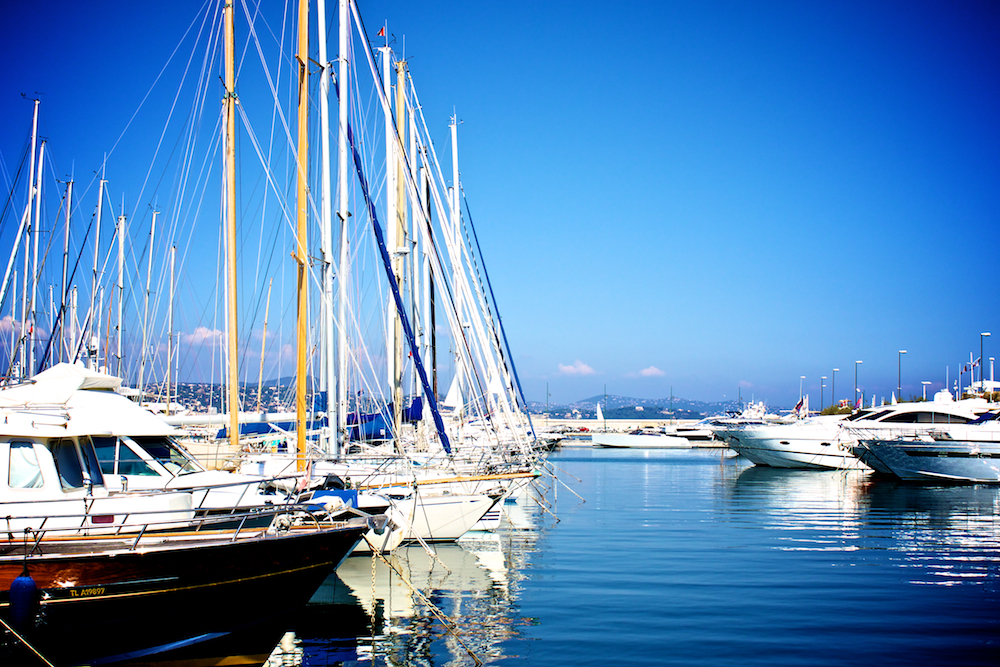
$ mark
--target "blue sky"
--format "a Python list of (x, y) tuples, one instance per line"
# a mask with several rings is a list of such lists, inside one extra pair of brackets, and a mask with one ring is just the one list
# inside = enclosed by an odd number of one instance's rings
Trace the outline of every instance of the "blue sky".
[[(853, 394), (854, 360), (865, 393), (887, 397), (896, 387), (900, 348), (904, 395), (919, 394), (924, 379), (936, 390), (980, 349), (980, 332), (989, 331), (984, 355), (1000, 357), (1000, 314), (995, 264), (1000, 203), (1000, 7), (990, 2), (434, 2), (360, 2), (370, 34), (385, 21), (417, 84), (428, 122), (440, 124), (439, 152), (447, 145), (448, 118), (458, 115), (462, 178), (527, 399), (565, 403), (602, 393), (651, 397), (674, 395), (708, 401), (753, 397), (777, 405), (793, 405), (801, 383), (817, 407), (821, 376), (837, 373), (837, 399)], [(0, 148), (7, 173), (15, 169), (30, 122), (31, 105), (20, 96), (41, 91), (43, 127), (62, 175), (91, 176), (118, 138), (202, 3), (109, 3), (49, 3), (45, 18), (26, 3), (4, 3), (0, 13), (0, 118), (5, 119)], [(154, 147), (159, 128), (145, 115), (170, 104), (171, 89), (157, 89), (112, 154), (114, 201), (138, 199), (144, 169), (134, 169)], [(276, 2), (266, 10), (278, 26), (283, 6)], [(4, 219), (3, 246), (10, 248), (10, 220)]]

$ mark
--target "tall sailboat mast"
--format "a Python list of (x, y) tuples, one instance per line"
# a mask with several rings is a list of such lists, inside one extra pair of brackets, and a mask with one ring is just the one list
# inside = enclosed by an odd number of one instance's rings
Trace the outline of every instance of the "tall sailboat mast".
[(43, 172), (44, 154), (46, 142), (43, 140), (39, 148), (37, 180), (35, 188), (35, 211), (33, 233), (34, 238), (33, 251), (31, 309), (31, 318), (29, 330), (29, 359), (27, 374), (32, 375), (36, 372), (35, 365), (35, 339), (37, 328), (36, 315), (37, 311), (36, 302), (39, 278), (38, 267), (38, 259), (40, 216), (41, 188)]
[[(90, 361), (92, 370), (99, 370), (100, 366), (99, 360), (100, 354), (100, 339), (102, 315), (101, 309), (103, 304), (98, 305), (98, 277), (100, 262), (100, 243), (102, 208), (105, 184), (105, 168), (102, 164), (102, 174), (99, 184), (98, 201), (95, 222), (95, 238), (92, 283), (92, 288), (90, 298), (90, 323), (87, 331), (82, 335), (88, 335), (91, 328), (95, 332), (92, 337), (96, 351), (94, 359)], [(75, 362), (75, 358), (70, 358), (71, 363)]]
[(338, 168), (340, 235), (340, 252), (338, 266), (337, 354), (336, 397), (337, 403), (335, 447), (331, 454), (339, 454), (340, 442), (346, 429), (347, 407), (347, 365), (346, 312), (348, 263), (350, 250), (347, 223), (350, 214), (348, 208), (348, 140), (347, 136), (350, 86), (349, 82), (350, 64), (348, 58), (348, 37), (350, 29), (348, 13), (348, 0), (339, 0), (339, 77)]
[[(395, 221), (386, 221), (395, 225), (394, 246), (390, 248), (393, 254), (393, 269), (398, 285), (403, 286), (405, 276), (404, 259), (409, 249), (407, 238), (407, 205), (404, 184), (405, 175), (403, 166), (405, 155), (400, 152), (396, 155), (395, 166), (396, 176), (394, 185), (396, 192)], [(392, 379), (393, 399), (393, 433), (398, 444), (401, 432), (403, 407), (403, 333), (400, 315), (396, 311), (394, 319), (393, 332), (394, 374)], [(398, 61), (396, 65), (396, 131), (400, 140), (397, 144), (394, 140), (393, 147), (400, 151), (404, 149), (406, 136), (405, 81), (406, 61)]]
[(144, 300), (142, 328), (143, 326), (142, 339), (142, 346), (139, 359), (140, 363), (138, 388), (140, 393), (140, 403), (145, 387), (145, 367), (149, 326), (148, 325), (148, 319), (149, 301), (151, 289), (151, 277), (153, 265), (153, 250), (155, 237), (156, 219), (160, 211), (154, 211), (152, 215), (149, 242), (148, 265), (145, 295)]
[[(66, 203), (66, 218), (64, 232), (64, 244), (62, 270), (62, 276), (60, 298), (60, 321), (64, 323), (66, 308), (68, 266), (69, 238), (70, 223), (71, 219), (73, 180), (70, 179), (67, 184)], [(61, 342), (58, 357), (60, 361), (64, 361), (66, 348), (65, 324), (60, 324), (60, 336)], [(75, 341), (71, 337), (70, 346)]]
[(323, 296), (321, 300), (320, 317), (322, 337), (321, 370), (321, 390), (325, 397), (328, 426), (322, 432), (320, 445), (322, 450), (328, 453), (333, 449), (329, 442), (330, 426), (336, 424), (336, 403), (334, 399), (334, 379), (335, 371), (333, 305), (333, 278), (332, 219), (329, 119), (329, 91), (331, 75), (331, 65), (327, 56), (326, 7), (325, 0), (317, 0), (318, 44), (319, 58), (322, 69), (320, 84), (321, 191), (320, 202), (321, 224), (321, 248), (323, 275)]
[(124, 380), (123, 347), (123, 317), (125, 254), (124, 249), (126, 229), (126, 217), (122, 212), (118, 218), (118, 282), (117, 286), (118, 292), (118, 307), (117, 314), (118, 318), (117, 333), (117, 370), (118, 376)]
[(27, 233), (25, 237), (25, 250), (22, 277), (21, 329), (20, 336), (22, 343), (20, 347), (20, 355), (21, 375), (25, 377), (28, 375), (26, 350), (25, 342), (25, 326), (27, 319), (27, 302), (29, 267), (29, 252), (31, 245), (31, 234), (33, 225), (37, 225), (37, 220), (33, 221), (31, 213), (32, 203), (36, 195), (35, 186), (35, 153), (37, 141), (37, 129), (39, 100), (35, 100), (32, 127), (31, 152), (29, 160), (29, 173), (28, 186), (29, 190), (27, 228)]
[(170, 278), (168, 312), (168, 347), (166, 365), (166, 414), (171, 415), (172, 383), (172, 377), (171, 368), (174, 355), (173, 350), (174, 329), (173, 316), (175, 281), (175, 270), (176, 246), (172, 246), (170, 250)]
[(236, 238), (235, 137), (235, 103), (234, 6), (231, 1), (224, 7), (226, 68), (225, 77), (226, 94), (225, 99), (226, 133), (225, 151), (226, 171), (226, 236), (227, 240), (226, 255), (227, 273), (228, 375), (229, 395), (228, 406), (230, 419), (229, 426), (230, 447), (235, 451), (239, 449), (239, 414), (240, 400), (239, 395), (237, 342), (238, 338), (237, 303)]
[(299, 66), (297, 172), (297, 240), (296, 247), (297, 269), (297, 353), (296, 374), (297, 378), (296, 397), (297, 432), (297, 469), (301, 472), (305, 470), (307, 448), (306, 431), (306, 375), (308, 296), (307, 291), (307, 257), (306, 252), (307, 230), (307, 204), (306, 179), (308, 140), (307, 134), (308, 126), (308, 61), (309, 57), (308, 28), (308, 0), (299, 0), (298, 47), (297, 61)]

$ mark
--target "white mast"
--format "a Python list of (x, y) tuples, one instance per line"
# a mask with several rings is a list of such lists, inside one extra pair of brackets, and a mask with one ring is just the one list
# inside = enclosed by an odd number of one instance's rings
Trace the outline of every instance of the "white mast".
[[(394, 257), (398, 245), (396, 235), (397, 200), (396, 185), (397, 172), (396, 165), (395, 137), (392, 112), (391, 51), (387, 45), (379, 48), (382, 59), (382, 84), (388, 104), (384, 109), (385, 131), (386, 199), (385, 242), (387, 251)], [(397, 436), (395, 415), (399, 407), (395, 402), (397, 369), (396, 368), (396, 325), (398, 321), (395, 302), (390, 298), (386, 305), (386, 361), (387, 383), (394, 401), (393, 412), (393, 435)]]
[[(21, 327), (20, 337), (23, 341), (25, 335), (25, 326), (27, 319), (27, 297), (29, 278), (29, 259), (32, 228), (38, 222), (33, 222), (30, 211), (32, 203), (36, 195), (35, 186), (35, 152), (37, 141), (37, 127), (39, 100), (35, 100), (32, 129), (31, 152), (29, 162), (29, 193), (28, 208), (29, 214), (28, 218), (27, 233), (25, 240), (25, 252), (23, 265), (22, 280)], [(20, 361), (22, 378), (27, 375), (27, 359), (25, 345), (20, 346)]]
[[(72, 201), (73, 179), (67, 183), (66, 206), (66, 219), (64, 233), (64, 245), (62, 275), (60, 298), (60, 314), (61, 324), (60, 329), (59, 360), (64, 360), (66, 348), (65, 344), (66, 337), (63, 333), (65, 330), (68, 259), (69, 232), (71, 216)], [(50, 336), (55, 332), (53, 331)]]
[(77, 310), (77, 289), (75, 285), (70, 289), (69, 300), (67, 307), (67, 311), (63, 313), (64, 320), (68, 320), (69, 332), (68, 354), (67, 358), (70, 363), (74, 362), (73, 356), (76, 352), (76, 334)]
[[(95, 223), (95, 238), (93, 268), (92, 287), (90, 298), (90, 311), (91, 315), (90, 326), (96, 334), (92, 337), (96, 339), (95, 344), (99, 350), (100, 338), (100, 326), (102, 318), (97, 301), (98, 295), (98, 268), (100, 261), (99, 257), (102, 210), (102, 204), (104, 197), (104, 189), (107, 182), (104, 178), (105, 165), (102, 165), (102, 175), (99, 185), (99, 195)], [(94, 370), (99, 369), (99, 363), (95, 361)]]
[(166, 414), (171, 415), (172, 382), (171, 367), (173, 356), (173, 315), (175, 280), (175, 268), (176, 246), (172, 246), (170, 252), (170, 279), (168, 309), (168, 345), (166, 365)]
[(347, 360), (346, 319), (347, 277), (349, 273), (349, 254), (350, 250), (347, 221), (350, 214), (348, 208), (348, 139), (347, 135), (350, 87), (349, 82), (350, 64), (348, 58), (348, 37), (350, 28), (348, 16), (348, 0), (339, 0), (339, 81), (338, 166), (340, 237), (340, 253), (338, 265), (338, 276), (337, 349), (337, 373), (335, 382), (337, 391), (336, 430), (331, 454), (338, 455), (346, 425), (347, 409)]
[[(450, 205), (450, 214), (453, 234), (452, 247), (458, 248), (461, 240), (460, 233), (460, 215), (459, 202), (460, 193), (458, 159), (457, 126), (457, 115), (452, 117), (450, 125), (452, 144), (453, 181)], [(464, 381), (465, 370), (460, 351), (462, 345), (456, 340), (455, 378), (452, 383), (457, 383), (460, 393)], [(454, 303), (457, 311), (458, 329), (453, 334), (464, 339), (466, 326), (463, 303), (463, 299), (459, 296)], [(456, 273), (461, 270), (461, 262), (453, 265)], [(464, 414), (463, 406), (459, 406), (459, 414)]]
[(29, 364), (26, 370), (26, 377), (35, 374), (35, 341), (37, 325), (36, 312), (37, 314), (36, 301), (39, 281), (38, 268), (38, 257), (40, 217), (41, 187), (43, 172), (45, 141), (43, 140), (39, 148), (38, 169), (35, 195), (34, 240), (32, 275), (31, 318), (29, 332)]
[(140, 404), (142, 399), (142, 394), (144, 390), (146, 356), (148, 336), (148, 311), (150, 292), (150, 286), (153, 262), (153, 251), (155, 236), (156, 218), (160, 211), (153, 211), (150, 232), (148, 259), (148, 265), (142, 325), (143, 330), (142, 335), (142, 345), (140, 353), (140, 364), (138, 388), (140, 393)]
[(329, 441), (330, 425), (335, 429), (336, 417), (334, 389), (335, 361), (334, 357), (333, 286), (332, 217), (330, 160), (329, 115), (329, 88), (332, 71), (327, 55), (327, 43), (325, 0), (318, 0), (317, 5), (319, 59), (322, 67), (320, 83), (321, 193), (320, 205), (321, 221), (321, 253), (323, 268), (323, 293), (320, 310), (320, 330), (322, 334), (321, 356), (321, 391), (325, 394), (328, 428), (321, 430), (320, 445), (322, 452), (331, 453)]
[(118, 229), (117, 231), (119, 243), (118, 262), (118, 306), (117, 345), (117, 368), (118, 376), (124, 380), (123, 353), (123, 317), (124, 283), (124, 250), (126, 227), (126, 218), (124, 214), (118, 216)]
[(14, 366), (15, 337), (13, 324), (16, 318), (16, 303), (17, 271), (15, 270), (13, 274), (12, 295), (13, 295), (11, 307), (12, 319), (10, 349), (9, 368), (7, 372), (11, 374)]

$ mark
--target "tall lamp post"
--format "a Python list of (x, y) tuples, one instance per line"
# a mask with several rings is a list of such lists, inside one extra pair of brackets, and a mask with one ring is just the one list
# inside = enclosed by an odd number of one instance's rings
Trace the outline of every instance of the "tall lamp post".
[(803, 394), (803, 381), (805, 378), (805, 376), (800, 376), (800, 392), (799, 397), (801, 401)]
[(980, 378), (981, 390), (985, 391), (985, 386), (983, 383), (984, 378), (983, 373), (984, 360), (983, 351), (983, 339), (991, 335), (991, 332), (981, 332), (981, 343), (980, 366)]
[(831, 402), (832, 404), (836, 402), (835, 393), (835, 375), (840, 369), (835, 367), (832, 374), (831, 397)]
[(929, 381), (920, 381), (923, 386), (923, 400), (926, 401), (926, 391), (927, 385), (931, 384), (931, 382)]
[(858, 366), (864, 362), (861, 360), (855, 360), (855, 380), (854, 385), (855, 403), (857, 400), (858, 388), (857, 386), (858, 370)]
[(902, 402), (901, 385), (901, 356), (908, 352), (905, 350), (898, 350), (898, 365), (897, 400)]
[(824, 407), (824, 393), (826, 376), (821, 376), (821, 402), (820, 411), (822, 411)]

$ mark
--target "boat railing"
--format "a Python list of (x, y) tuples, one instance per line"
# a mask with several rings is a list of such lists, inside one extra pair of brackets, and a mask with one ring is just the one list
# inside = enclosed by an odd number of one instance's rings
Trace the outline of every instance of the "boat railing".
[[(95, 530), (85, 524), (93, 515), (56, 514), (40, 516), (7, 516), (2, 520), (7, 524), (0, 536), (0, 542), (7, 554), (23, 546), (27, 555), (42, 555), (45, 543), (71, 543), (82, 538), (106, 540), (120, 550), (133, 551), (143, 544), (171, 539), (219, 537), (232, 541), (303, 529), (318, 530), (346, 525), (351, 520), (332, 520), (326, 512), (313, 506), (297, 503), (278, 506), (254, 508), (250, 511), (202, 516), (190, 521), (179, 522), (174, 519), (161, 519), (170, 510), (156, 510), (132, 513), (132, 519), (141, 517), (142, 522), (116, 526), (114, 530)], [(378, 531), (384, 528), (388, 520), (384, 515), (372, 515), (355, 508), (344, 508), (353, 517), (364, 519), (372, 529)], [(12, 522), (40, 520), (37, 525), (15, 528)], [(78, 522), (77, 526), (69, 525)]]

